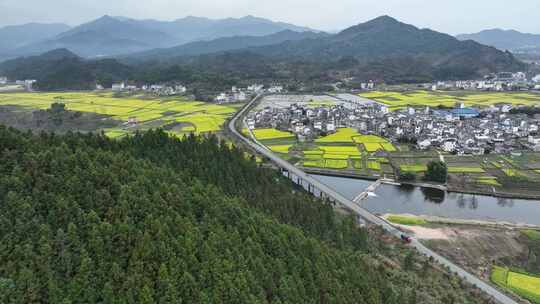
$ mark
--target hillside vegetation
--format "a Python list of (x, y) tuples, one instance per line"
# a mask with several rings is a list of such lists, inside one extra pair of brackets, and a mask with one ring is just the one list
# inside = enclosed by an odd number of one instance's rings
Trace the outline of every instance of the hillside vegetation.
[(254, 159), (247, 160), (242, 151), (217, 142), (214, 137), (200, 138), (192, 136), (183, 140), (171, 137), (162, 131), (152, 131), (115, 141), (100, 135), (67, 134), (63, 136), (48, 134), (34, 135), (0, 127), (0, 303), (482, 303), (481, 297), (467, 293), (467, 287), (457, 279), (434, 269), (428, 261), (415, 256), (399, 243), (383, 243), (372, 238), (366, 230), (357, 228), (353, 218), (337, 216), (330, 204), (316, 199), (295, 188), (275, 171), (258, 168)]

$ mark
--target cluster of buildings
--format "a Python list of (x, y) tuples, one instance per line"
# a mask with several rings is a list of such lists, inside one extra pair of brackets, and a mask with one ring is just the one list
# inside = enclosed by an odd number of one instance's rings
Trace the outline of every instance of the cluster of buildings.
[(1, 77), (0, 78), (0, 85), (4, 86), (7, 85), (11, 85), (19, 89), (23, 89), (27, 91), (31, 91), (33, 90), (33, 86), (36, 82), (36, 80), (30, 80), (32, 79), (24, 80), (17, 80), (13, 82), (10, 82), (8, 78), (3, 76)]
[[(182, 85), (166, 85), (162, 84), (142, 85), (140, 88), (135, 85), (129, 85), (124, 82), (119, 82), (121, 83), (116, 83), (112, 84), (112, 91), (117, 92), (135, 92), (139, 91), (146, 92), (154, 94), (161, 96), (165, 96), (180, 95), (187, 93), (187, 88)], [(96, 89), (100, 90), (104, 89), (102, 85), (97, 85)]]
[(540, 90), (540, 74), (528, 79), (524, 72), (511, 73), (507, 72), (503, 72), (501, 73), (486, 75), (483, 80), (471, 80), (449, 81), (441, 81), (431, 84), (426, 84), (426, 88), (433, 90), (454, 90), (458, 89), (465, 90), (494, 91), (536, 90)]
[(374, 102), (345, 105), (323, 106), (312, 108), (307, 105), (295, 104), (280, 108), (268, 106), (261, 110), (250, 114), (246, 121), (249, 128), (273, 128), (294, 132), (301, 141), (309, 140), (335, 132), (339, 127), (351, 127), (364, 134), (372, 134), (382, 136), (394, 142), (402, 142), (414, 145), (419, 149), (439, 149), (449, 153), (481, 155), (487, 153), (510, 153), (529, 149), (540, 152), (540, 114), (532, 117), (525, 114), (511, 114), (512, 105), (502, 104), (483, 109), (468, 108), (461, 104), (450, 110), (445, 110), (426, 108), (408, 108), (390, 112), (388, 106)]
[(359, 130), (376, 134), (389, 138), (393, 141), (403, 141), (416, 144), (418, 149), (427, 149), (436, 148), (451, 153), (480, 155), (491, 152), (498, 153), (509, 153), (520, 150), (529, 149), (540, 152), (540, 145), (531, 144), (529, 139), (538, 137), (540, 117), (530, 117), (525, 114), (510, 114), (512, 106), (507, 104), (496, 105), (485, 109), (466, 108), (462, 104), (451, 110), (442, 110), (426, 108), (419, 111), (412, 108), (391, 112), (383, 115), (377, 114), (369, 116), (371, 120), (368, 124), (364, 116), (352, 124), (357, 126)]
[(282, 86), (278, 85), (271, 86), (266, 89), (264, 85), (258, 84), (254, 84), (244, 88), (240, 88), (233, 86), (230, 91), (222, 92), (215, 97), (214, 101), (219, 104), (239, 102), (244, 102), (248, 100), (251, 95), (260, 94), (265, 92), (274, 94), (278, 94), (284, 92), (284, 88)]

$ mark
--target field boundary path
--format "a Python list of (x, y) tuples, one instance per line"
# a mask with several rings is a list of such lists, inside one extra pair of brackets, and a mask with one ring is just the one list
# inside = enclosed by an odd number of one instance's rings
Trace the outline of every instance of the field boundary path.
[[(326, 195), (355, 213), (370, 223), (380, 226), (395, 237), (400, 238), (403, 233), (389, 222), (371, 213), (357, 204), (331, 188), (307, 174), (293, 165), (277, 156), (270, 150), (256, 142), (250, 140), (237, 130), (236, 125), (237, 120), (245, 115), (252, 105), (259, 101), (264, 95), (258, 95), (233, 116), (228, 125), (229, 130), (240, 140), (256, 151), (269, 159), (282, 170), (288, 172), (289, 177), (296, 178), (301, 185), (303, 181), (309, 184), (308, 188), (315, 188)], [(415, 239), (412, 239), (411, 246), (415, 248), (422, 254), (426, 256), (431, 257), (440, 264), (447, 267), (450, 271), (482, 290), (500, 303), (505, 304), (518, 304), (518, 303), (489, 284), (476, 277), (457, 265), (428, 248)]]

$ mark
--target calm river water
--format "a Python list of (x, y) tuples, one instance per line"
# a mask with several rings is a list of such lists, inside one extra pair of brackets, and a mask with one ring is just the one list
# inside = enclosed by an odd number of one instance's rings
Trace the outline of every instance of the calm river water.
[[(361, 203), (363, 207), (374, 213), (381, 214), (391, 213), (396, 214), (408, 214), (434, 216), (458, 219), (490, 221), (502, 221), (519, 224), (525, 224), (540, 225), (540, 201), (517, 199), (494, 198), (489, 196), (449, 193), (443, 191), (425, 188), (405, 186), (382, 185), (376, 191), (376, 196), (371, 197)], [(316, 175), (311, 175), (315, 178), (352, 200), (374, 182), (356, 179)]]

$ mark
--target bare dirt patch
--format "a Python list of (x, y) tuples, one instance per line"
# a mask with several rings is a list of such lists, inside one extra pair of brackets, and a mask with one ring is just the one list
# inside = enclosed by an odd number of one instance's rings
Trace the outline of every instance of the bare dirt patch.
[(489, 271), (492, 265), (502, 261), (526, 261), (528, 257), (528, 251), (527, 247), (520, 239), (521, 233), (517, 230), (502, 228), (462, 225), (452, 225), (433, 228), (446, 236), (446, 238), (440, 238), (424, 239), (424, 243), (432, 249), (481, 277), (489, 281)]
[(453, 229), (446, 227), (436, 228), (432, 228), (420, 226), (394, 225), (411, 234), (416, 238), (420, 240), (449, 240), (456, 235)]

